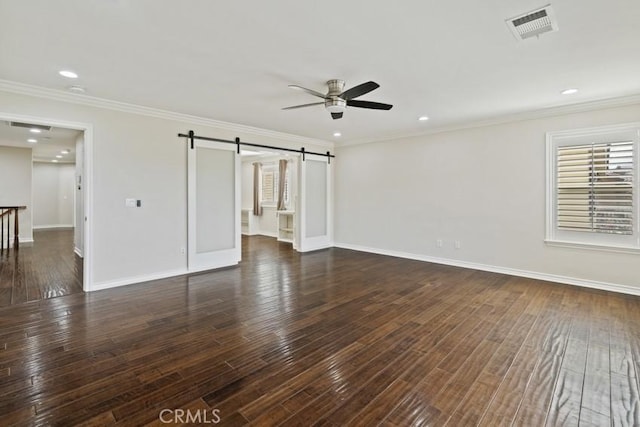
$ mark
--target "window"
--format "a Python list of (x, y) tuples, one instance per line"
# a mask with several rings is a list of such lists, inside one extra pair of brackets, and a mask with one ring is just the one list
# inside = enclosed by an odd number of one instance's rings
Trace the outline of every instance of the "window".
[[(277, 205), (278, 199), (279, 174), (278, 169), (278, 163), (265, 163), (262, 169), (261, 192), (261, 201), (264, 206), (273, 206)], [(285, 182), (284, 197), (285, 205), (289, 205), (289, 191), (290, 167), (288, 167), (285, 176)]]
[(271, 170), (267, 170), (263, 166), (262, 181), (262, 199), (263, 204), (267, 204), (271, 205), (277, 202), (277, 172)]
[(289, 164), (286, 170), (285, 176), (284, 191), (284, 200), (285, 206), (289, 206), (289, 199), (290, 189), (289, 191), (290, 184), (291, 164)]
[(597, 246), (622, 249), (640, 249), (638, 179), (640, 175), (638, 163), (640, 125), (623, 125), (583, 130), (551, 133), (547, 135), (548, 177), (547, 242)]

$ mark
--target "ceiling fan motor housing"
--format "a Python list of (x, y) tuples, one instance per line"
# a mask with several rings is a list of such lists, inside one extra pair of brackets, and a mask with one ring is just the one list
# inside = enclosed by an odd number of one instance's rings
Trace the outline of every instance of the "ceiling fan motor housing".
[(337, 79), (334, 79), (327, 81), (328, 89), (329, 89), (327, 94), (328, 98), (330, 96), (339, 96), (344, 90), (345, 82), (346, 81)]
[(325, 101), (325, 107), (329, 112), (333, 113), (337, 113), (344, 112), (346, 108), (346, 101), (338, 96), (344, 91), (345, 81), (337, 79), (333, 79), (328, 81), (327, 82), (328, 88), (328, 92)]

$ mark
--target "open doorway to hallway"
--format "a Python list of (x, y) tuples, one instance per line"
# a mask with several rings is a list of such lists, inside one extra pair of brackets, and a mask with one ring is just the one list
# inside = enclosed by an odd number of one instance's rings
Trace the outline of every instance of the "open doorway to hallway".
[[(83, 282), (83, 240), (84, 216), (82, 178), (84, 174), (83, 167), (84, 131), (19, 121), (0, 121), (0, 212), (6, 213), (1, 217), (4, 238), (0, 253), (0, 307), (59, 296), (82, 292)], [(16, 229), (18, 236), (15, 240)]]

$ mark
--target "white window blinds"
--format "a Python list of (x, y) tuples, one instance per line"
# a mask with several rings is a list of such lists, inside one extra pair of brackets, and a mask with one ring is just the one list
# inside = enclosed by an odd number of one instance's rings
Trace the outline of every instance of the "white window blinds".
[(262, 179), (262, 202), (267, 203), (273, 203), (275, 199), (275, 189), (277, 188), (276, 177), (276, 173), (272, 171), (263, 172)]
[[(261, 202), (266, 205), (270, 205), (276, 203), (278, 198), (279, 179), (280, 179), (279, 173), (275, 169), (276, 165), (270, 164), (263, 167), (261, 182)], [(284, 198), (285, 204), (289, 205), (289, 187), (290, 171), (288, 169), (285, 175), (285, 183)]]
[(634, 205), (634, 156), (634, 141), (617, 142), (562, 146), (557, 147), (556, 160), (556, 210), (557, 229), (566, 230), (629, 235), (633, 234), (635, 212)]

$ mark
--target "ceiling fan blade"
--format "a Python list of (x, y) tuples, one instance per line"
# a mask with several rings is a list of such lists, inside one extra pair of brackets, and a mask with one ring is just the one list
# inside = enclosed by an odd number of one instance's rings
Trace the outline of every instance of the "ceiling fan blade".
[(293, 106), (282, 108), (282, 110), (288, 110), (301, 108), (319, 105), (324, 105), (324, 102), (315, 102), (317, 103), (312, 103), (300, 105)]
[(371, 109), (386, 110), (390, 110), (393, 106), (393, 105), (375, 102), (356, 100), (347, 100), (347, 106), (354, 107)]
[(332, 118), (335, 120), (335, 119), (339, 119), (343, 117), (343, 112), (340, 112), (336, 113), (331, 113)]
[(372, 91), (381, 86), (373, 81), (368, 82), (364, 83), (349, 89), (343, 92), (339, 95), (341, 99), (350, 100), (356, 98)]
[(325, 95), (321, 93), (311, 89), (306, 88), (296, 85), (288, 85), (289, 88), (291, 88), (303, 91), (307, 93), (324, 99), (325, 97)]

